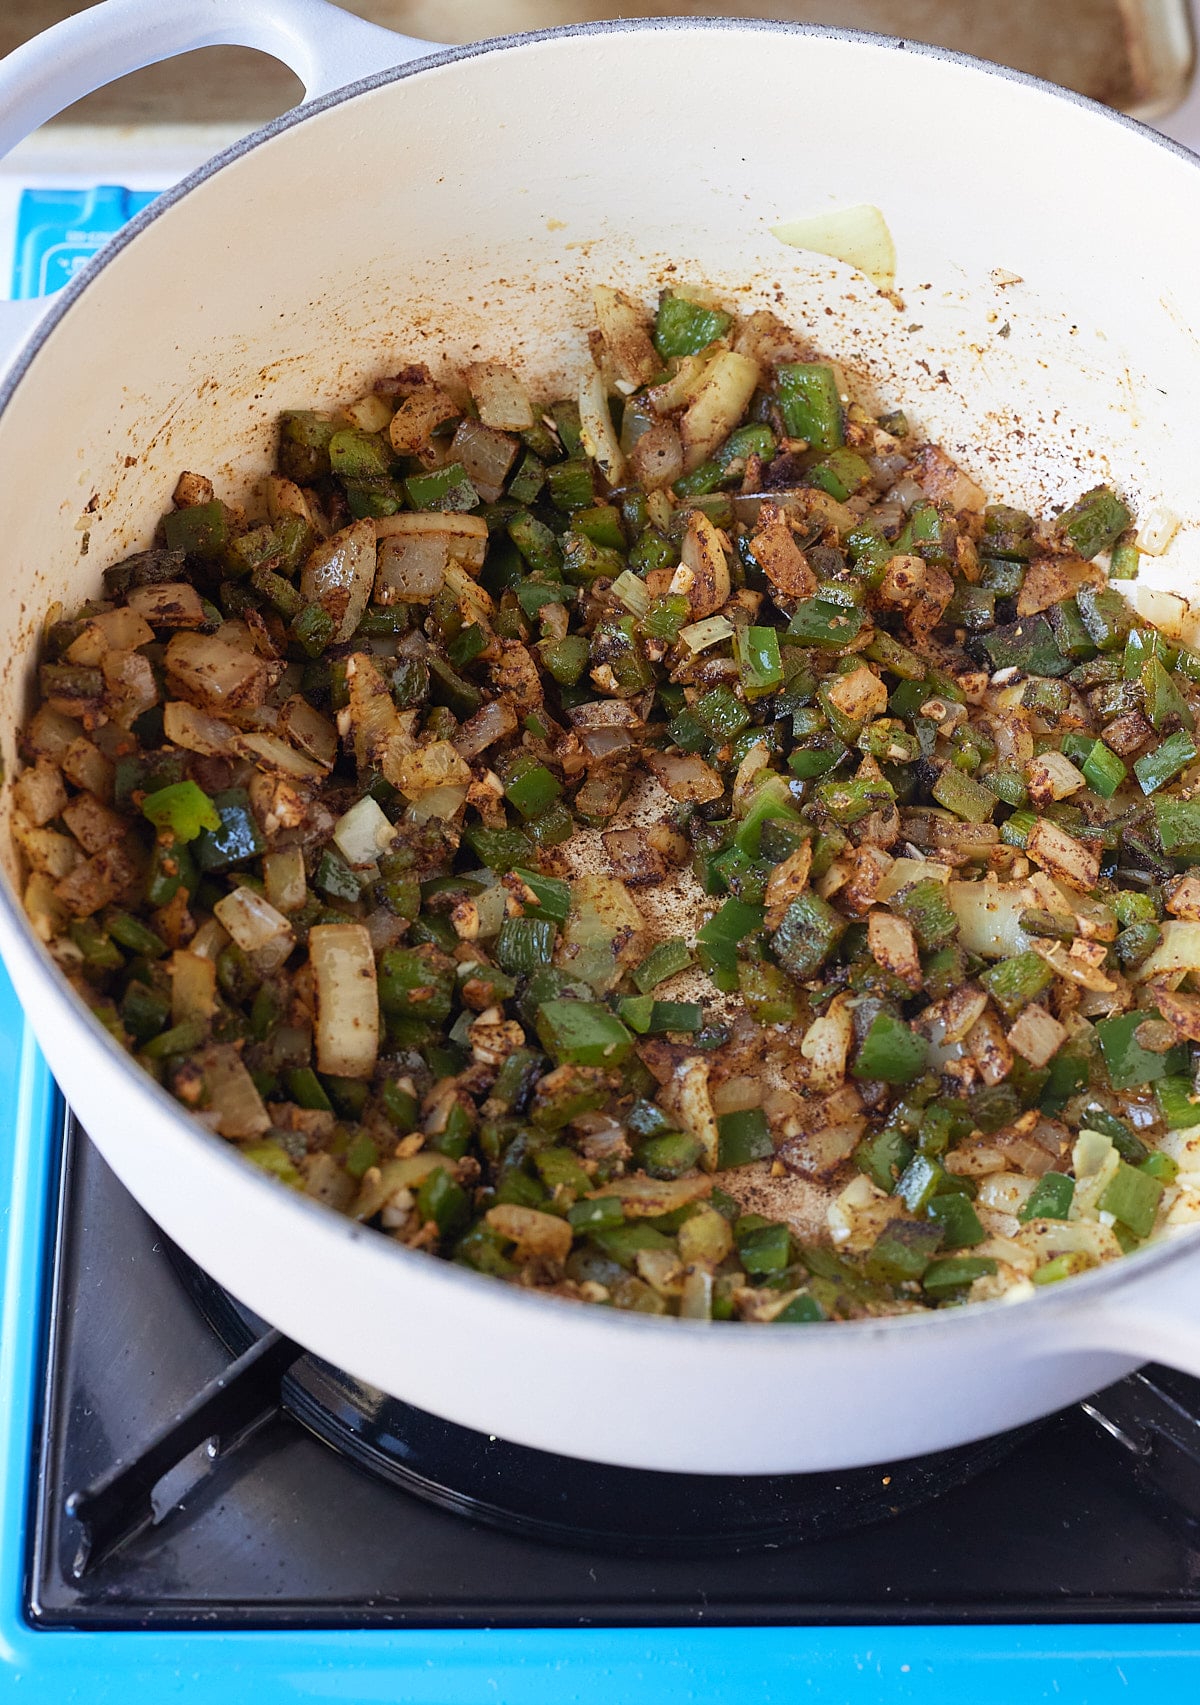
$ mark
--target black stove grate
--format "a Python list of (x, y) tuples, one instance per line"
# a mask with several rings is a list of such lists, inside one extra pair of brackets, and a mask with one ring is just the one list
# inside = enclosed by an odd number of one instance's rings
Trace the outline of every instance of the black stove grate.
[[(308, 1357), (285, 1382), (285, 1401), (304, 1423), (282, 1415), (213, 1464), (198, 1455), (163, 1488), (164, 1520), (76, 1579), (72, 1571), (80, 1533), (64, 1512), (65, 1498), (132, 1454), (254, 1335), (257, 1324), (186, 1263), (172, 1261), (166, 1242), (68, 1120), (47, 1353), (46, 1401), (29, 1564), (29, 1615), (42, 1626), (115, 1627), (523, 1626), (860, 1623), (1195, 1618), (1200, 1611), (1200, 1536), (1130, 1469), (1153, 1463), (1155, 1444), (1138, 1431), (1142, 1387), (1126, 1381), (1104, 1410), (1126, 1446), (1114, 1445), (1082, 1410), (1068, 1411), (1029, 1435), (987, 1443), (980, 1473), (974, 1451), (906, 1465), (851, 1475), (698, 1483), (689, 1477), (600, 1470), (483, 1438), (369, 1393)], [(1167, 1387), (1184, 1420), (1169, 1474), (1189, 1473), (1187, 1405), (1200, 1414), (1200, 1384), (1167, 1375), (1145, 1390), (1160, 1404)], [(343, 1434), (352, 1455), (387, 1469), (391, 1483), (323, 1445), (309, 1428)], [(942, 1495), (879, 1522), (875, 1519), (931, 1490)], [(847, 1518), (876, 1525), (819, 1536)], [(812, 1542), (793, 1546), (799, 1520)]]

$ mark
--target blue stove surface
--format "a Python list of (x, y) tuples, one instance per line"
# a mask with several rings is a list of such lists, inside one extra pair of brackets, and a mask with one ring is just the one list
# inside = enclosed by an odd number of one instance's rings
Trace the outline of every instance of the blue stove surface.
[(744, 1701), (772, 1705), (801, 1698), (815, 1705), (851, 1705), (880, 1699), (905, 1705), (1021, 1705), (1043, 1700), (1089, 1705), (1191, 1697), (1200, 1678), (1200, 1628), (1187, 1624), (1139, 1624), (667, 1629), (164, 1633), (36, 1631), (23, 1616), (31, 1457), (39, 1418), (48, 1210), (55, 1168), (57, 1092), (6, 979), (0, 971), (0, 1081), (10, 1086), (0, 1111), (0, 1327), (0, 1681), (30, 1705), (102, 1705), (187, 1699), (190, 1705), (227, 1705), (230, 1700), (406, 1701), (406, 1705), (544, 1705), (545, 1700), (582, 1705), (684, 1705), (684, 1701)]

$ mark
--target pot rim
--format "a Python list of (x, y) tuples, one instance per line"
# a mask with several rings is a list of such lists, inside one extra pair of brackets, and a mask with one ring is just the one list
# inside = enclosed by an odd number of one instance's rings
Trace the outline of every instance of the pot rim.
[[(652, 17), (602, 20), (502, 36), (440, 50), (367, 75), (291, 109), (226, 147), (163, 193), (127, 223), (55, 298), (0, 381), (0, 417), (4, 414), (42, 346), (106, 266), (158, 218), (210, 177), (308, 118), (390, 84), (467, 60), (567, 38), (650, 33), (756, 34), (816, 39), (931, 59), (1034, 90), (1118, 126), (1189, 165), (1200, 167), (1200, 156), (1141, 121), (1035, 75), (985, 61), (967, 53), (867, 31), (771, 19)], [(120, 1070), (136, 1097), (148, 1097), (181, 1140), (202, 1145), (230, 1179), (294, 1222), (298, 1236), (306, 1226), (345, 1247), (358, 1243), (367, 1259), (405, 1262), (409, 1279), (524, 1314), (548, 1323), (547, 1303), (564, 1307), (561, 1299), (499, 1283), (493, 1278), (370, 1235), (362, 1225), (295, 1191), (281, 1191), (278, 1182), (242, 1160), (235, 1146), (198, 1123), (106, 1032), (36, 938), (17, 896), (0, 880), (0, 912), (28, 957), (31, 970)], [(1031, 1308), (1043, 1324), (1104, 1297), (1141, 1275), (1173, 1269), (1200, 1256), (1200, 1235), (1185, 1235), (1160, 1241), (1072, 1279), (1069, 1285), (1041, 1288), (1015, 1309), (1002, 1298), (953, 1310), (811, 1324), (804, 1334), (736, 1334), (740, 1349), (791, 1356), (816, 1328), (826, 1349), (843, 1340), (847, 1350), (882, 1333), (981, 1333), (991, 1323), (1032, 1324)], [(735, 1346), (728, 1336), (712, 1337), (708, 1323), (572, 1305), (574, 1330), (671, 1334), (671, 1342), (715, 1345), (724, 1359)]]

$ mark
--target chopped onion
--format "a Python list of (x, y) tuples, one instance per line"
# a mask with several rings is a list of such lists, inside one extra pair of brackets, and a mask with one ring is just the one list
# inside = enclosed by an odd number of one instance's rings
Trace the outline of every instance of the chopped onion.
[(290, 922), (256, 891), (245, 886), (240, 886), (214, 904), (213, 911), (234, 941), (247, 955), (260, 973), (270, 975), (283, 965), (295, 946), (295, 935)]
[(727, 1079), (711, 1089), (711, 1101), (714, 1112), (718, 1118), (732, 1112), (758, 1108), (763, 1105), (763, 1085), (759, 1078), (746, 1075), (741, 1075)]
[(359, 923), (313, 925), (309, 935), (309, 957), (313, 973), (316, 1013), (314, 1033), (318, 1071), (353, 1078), (370, 1077), (375, 1068), (379, 1042), (379, 1011), (375, 960), (369, 931)]
[(874, 897), (879, 902), (885, 902), (911, 883), (922, 880), (933, 880), (944, 884), (950, 881), (951, 867), (933, 860), (924, 860), (907, 857), (901, 857), (895, 859), (881, 879)]
[[(731, 584), (728, 562), (721, 538), (713, 524), (702, 511), (696, 510), (690, 514), (680, 549), (680, 565), (671, 583), (671, 591), (684, 591), (689, 599), (691, 616), (698, 619), (714, 616), (730, 598)], [(696, 649), (685, 639), (691, 629), (685, 627), (680, 634), (691, 649)]]
[(1164, 505), (1155, 505), (1139, 523), (1136, 540), (1139, 549), (1149, 555), (1162, 555), (1167, 549), (1181, 526), (1180, 518)]
[(448, 558), (447, 537), (433, 533), (390, 535), (380, 540), (378, 546), (375, 597), (378, 603), (385, 606), (398, 602), (426, 603), (441, 590)]
[(445, 583), (448, 590), (454, 595), (467, 622), (488, 626), (495, 615), (495, 604), (487, 590), (476, 582), (466, 570), (454, 561), (449, 561), (445, 569)]
[(595, 363), (589, 363), (581, 376), (578, 395), (580, 416), (580, 429), (585, 453), (595, 461), (611, 486), (618, 484), (624, 467), (624, 459), (612, 423), (604, 380)]
[(771, 234), (786, 245), (840, 260), (859, 270), (881, 289), (891, 289), (895, 282), (896, 254), (894, 242), (885, 218), (879, 208), (870, 204), (861, 204), (806, 217), (784, 221), (771, 227)]
[(645, 761), (655, 778), (669, 795), (678, 802), (702, 804), (720, 797), (724, 791), (723, 779), (699, 755), (647, 752)]
[(218, 1133), (227, 1139), (244, 1140), (260, 1136), (270, 1129), (271, 1121), (258, 1090), (235, 1048), (229, 1044), (211, 1044), (192, 1057), (203, 1077), (208, 1099), (208, 1110)]
[(456, 431), (450, 447), (451, 459), (459, 461), (484, 502), (495, 502), (502, 495), (504, 481), (517, 453), (518, 444), (515, 439), (477, 420), (463, 419)]
[(300, 694), (295, 694), (286, 701), (280, 711), (279, 731), (295, 746), (301, 749), (324, 770), (330, 769), (337, 758), (338, 738), (336, 727)]
[(376, 866), (379, 855), (389, 847), (395, 837), (396, 830), (374, 798), (368, 794), (359, 800), (338, 820), (333, 832), (333, 840), (351, 867), (358, 869), (372, 869)]
[(826, 1012), (815, 1019), (806, 1032), (801, 1043), (801, 1054), (808, 1064), (807, 1086), (815, 1090), (834, 1090), (840, 1085), (845, 1074), (846, 1061), (853, 1038), (852, 1013), (845, 995), (837, 995)]
[(406, 816), (409, 821), (419, 823), (435, 818), (446, 820), (453, 818), (466, 802), (467, 785), (444, 785), (430, 790), (409, 806)]
[(410, 540), (433, 537), (444, 543), (448, 557), (473, 569), (481, 568), (486, 552), (489, 537), (486, 520), (478, 515), (462, 513), (421, 512), (413, 513), (406, 512), (378, 518), (373, 523), (377, 539), (381, 542), (391, 538)]
[(570, 1252), (572, 1241), (571, 1226), (558, 1215), (510, 1203), (503, 1203), (486, 1210), (486, 1223), (500, 1236), (514, 1243), (513, 1258), (519, 1263), (530, 1260), (564, 1261)]
[(507, 892), (499, 883), (494, 883), (473, 897), (478, 920), (478, 937), (485, 941), (497, 935), (507, 916)]
[(1160, 925), (1162, 940), (1132, 975), (1136, 982), (1183, 971), (1200, 971), (1200, 922), (1166, 920)]
[(1070, 796), (1087, 785), (1086, 779), (1080, 771), (1060, 750), (1050, 750), (1033, 759), (1026, 768), (1026, 778), (1031, 800), (1034, 806), (1043, 806)]
[(233, 749), (238, 755), (250, 757), (260, 768), (303, 780), (319, 780), (326, 774), (326, 767), (296, 749), (287, 741), (272, 733), (260, 732), (241, 733), (233, 743)]
[(249, 628), (242, 622), (224, 622), (215, 633), (177, 632), (169, 642), (164, 656), (168, 680), (178, 685), (186, 697), (216, 711), (249, 708), (262, 703), (275, 674), (266, 660), (256, 652)]
[(227, 757), (234, 752), (235, 728), (182, 699), (171, 699), (162, 709), (162, 732), (171, 745), (184, 748), (184, 752), (198, 752), (206, 757)]
[(645, 384), (662, 369), (652, 343), (646, 317), (641, 307), (622, 292), (605, 285), (596, 285), (593, 291), (593, 301), (604, 352), (618, 390), (627, 395)]
[(172, 955), (169, 964), (171, 979), (171, 1021), (173, 1025), (195, 1020), (207, 1023), (216, 1011), (216, 968), (214, 960), (191, 951), (177, 950)]
[(650, 606), (650, 596), (644, 581), (631, 571), (627, 569), (621, 572), (612, 583), (612, 592), (635, 617), (644, 617)]
[(610, 728), (584, 729), (580, 732), (580, 741), (589, 758), (596, 762), (601, 762), (615, 756), (632, 750), (633, 742), (627, 729), (615, 727)]
[(469, 762), (478, 756), (492, 744), (516, 732), (518, 725), (517, 715), (506, 698), (498, 698), (485, 704), (461, 726), (453, 743), (458, 754)]
[[(436, 740), (409, 753), (399, 764), (395, 784), (410, 802), (415, 803), (434, 790), (462, 787), (462, 798), (471, 780), (471, 771), (449, 740)], [(449, 815), (453, 813), (436, 811), (434, 815)]]
[(731, 432), (745, 411), (760, 380), (758, 364), (745, 355), (729, 350), (720, 350), (708, 365), (702, 383), (678, 423), (684, 454), (683, 464), (685, 473), (694, 471)]
[(81, 724), (44, 704), (37, 712), (28, 728), (25, 738), (31, 752), (36, 757), (47, 758), (56, 762), (61, 760), (70, 746), (82, 735)]
[(788, 1170), (796, 1174), (818, 1180), (828, 1177), (839, 1169), (861, 1140), (867, 1122), (864, 1115), (845, 1121), (821, 1126), (787, 1139), (778, 1152)]
[(925, 494), (923, 489), (913, 477), (905, 476), (896, 483), (886, 494), (886, 500), (899, 505), (906, 515), (915, 504), (924, 500)]
[(377, 393), (372, 392), (364, 395), (341, 410), (348, 420), (361, 431), (374, 434), (386, 431), (394, 414), (392, 407)]
[(172, 582), (131, 588), (127, 595), (128, 605), (147, 621), (152, 627), (195, 628), (205, 626), (206, 618), (203, 603), (196, 589), (188, 582)]
[(573, 726), (579, 730), (618, 727), (632, 728), (641, 727), (643, 720), (626, 700), (594, 700), (569, 708), (566, 715)]
[(487, 426), (507, 431), (524, 431), (534, 426), (534, 411), (521, 383), (509, 368), (494, 362), (480, 362), (467, 367), (464, 375), (481, 420)]
[(375, 579), (376, 561), (376, 535), (374, 522), (365, 519), (356, 521), (316, 547), (301, 572), (300, 590), (307, 602), (320, 604), (337, 624), (334, 637), (339, 642), (345, 642), (355, 630), (369, 602)]
[(307, 898), (307, 885), (303, 851), (299, 846), (295, 846), (264, 854), (263, 869), (266, 898), (278, 911), (285, 913), (302, 910)]
[(199, 926), (188, 947), (192, 953), (213, 959), (214, 961), (229, 941), (229, 934), (216, 917), (205, 919)]
[[(668, 1180), (653, 1179), (643, 1174), (633, 1174), (616, 1179), (591, 1194), (598, 1196), (616, 1196), (621, 1202), (626, 1218), (656, 1217), (686, 1206), (709, 1195), (712, 1188), (712, 1179), (696, 1175)], [(707, 1062), (692, 1060), (684, 1063), (690, 1066), (702, 1066), (707, 1074)], [(713, 1121), (713, 1139), (715, 1144), (715, 1121)]]
[(133, 607), (123, 606), (89, 618), (65, 653), (66, 660), (74, 665), (94, 667), (100, 663), (105, 653), (111, 651), (133, 651), (150, 642), (154, 637), (152, 628)]
[(1020, 915), (1029, 905), (1029, 893), (1025, 885), (1005, 886), (991, 882), (950, 881), (947, 890), (950, 905), (959, 921), (961, 945), (968, 951), (992, 958), (1009, 958), (1028, 949), (1031, 941), (1020, 926)]
[(734, 630), (728, 619), (720, 615), (714, 615), (683, 627), (680, 631), (679, 638), (693, 655), (697, 655), (706, 649), (725, 640), (732, 638)]
[(44, 872), (34, 872), (29, 878), (23, 893), (23, 904), (35, 932), (42, 941), (49, 944), (64, 933), (67, 922), (67, 910), (56, 895), (54, 880)]

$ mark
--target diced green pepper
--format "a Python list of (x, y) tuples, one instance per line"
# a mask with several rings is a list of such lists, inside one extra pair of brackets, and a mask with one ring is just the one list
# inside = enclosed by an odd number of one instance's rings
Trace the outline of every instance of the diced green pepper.
[(894, 1193), (911, 1213), (920, 1214), (926, 1209), (946, 1184), (946, 1173), (938, 1161), (930, 1156), (918, 1153), (913, 1155), (905, 1169), (895, 1184)]
[(414, 509), (426, 511), (466, 511), (476, 508), (479, 503), (478, 493), (468, 477), (461, 463), (454, 462), (427, 474), (413, 475), (404, 480), (405, 490)]
[(738, 1255), (744, 1270), (750, 1277), (766, 1277), (788, 1267), (791, 1251), (790, 1229), (784, 1224), (771, 1222), (746, 1225), (746, 1220), (758, 1220), (759, 1216), (743, 1216), (735, 1230)]
[(697, 1139), (685, 1133), (671, 1132), (647, 1139), (638, 1149), (638, 1158), (645, 1171), (652, 1177), (669, 1180), (683, 1176), (694, 1168), (701, 1154), (701, 1145)]
[(496, 943), (496, 958), (502, 969), (516, 976), (526, 976), (538, 967), (549, 965), (553, 958), (557, 929), (553, 919), (531, 916), (504, 919)]
[(454, 965), (436, 946), (426, 943), (413, 948), (395, 947), (386, 949), (379, 958), (377, 979), (380, 1008), (389, 1017), (418, 1019), (431, 1024), (442, 1024), (450, 1014), (454, 991)]
[(1169, 796), (1161, 796), (1154, 799), (1153, 806), (1156, 826), (1163, 852), (1169, 856), (1200, 854), (1200, 798), (1177, 799)]
[(953, 1249), (973, 1247), (985, 1240), (986, 1233), (968, 1196), (956, 1190), (944, 1194), (936, 1195), (926, 1204), (926, 1212), (930, 1219), (942, 1228), (944, 1246)]
[(795, 363), (780, 366), (776, 374), (780, 409), (789, 437), (807, 440), (813, 449), (828, 451), (840, 448), (844, 442), (841, 402), (835, 372), (830, 366), (818, 363)]
[(206, 559), (218, 558), (227, 546), (229, 536), (228, 517), (223, 504), (215, 499), (207, 503), (190, 506), (173, 511), (164, 516), (162, 525), (165, 544), (169, 550), (177, 550)]
[(868, 1277), (882, 1284), (900, 1284), (920, 1281), (943, 1241), (943, 1229), (934, 1222), (892, 1220), (880, 1233), (865, 1259), (864, 1268)]
[(738, 631), (735, 640), (735, 651), (738, 658), (742, 686), (747, 698), (752, 700), (772, 694), (783, 684), (784, 676), (777, 630), (771, 627), (751, 626)]
[(635, 969), (632, 974), (635, 985), (641, 993), (649, 993), (662, 982), (675, 975), (692, 963), (692, 952), (683, 938), (676, 937), (657, 943)]
[(1132, 522), (1131, 512), (1110, 488), (1098, 486), (1084, 494), (1058, 516), (1057, 524), (1081, 557), (1090, 560), (1102, 551), (1110, 549)]
[(632, 1050), (633, 1036), (617, 1016), (599, 1003), (566, 999), (552, 999), (543, 1003), (537, 1015), (536, 1027), (543, 1046), (556, 1062), (615, 1067), (621, 1064)]
[(217, 831), (222, 827), (222, 819), (214, 802), (194, 781), (185, 780), (146, 795), (142, 803), (142, 813), (158, 830), (168, 829), (178, 842), (191, 842), (204, 830)]
[(1176, 777), (1200, 756), (1190, 734), (1182, 728), (1161, 741), (1157, 747), (1137, 758), (1132, 766), (1144, 794), (1151, 794)]
[(147, 959), (163, 958), (167, 951), (167, 946), (160, 936), (132, 914), (121, 911), (114, 911), (106, 915), (105, 922), (109, 934), (113, 940), (131, 952)]
[(724, 1170), (771, 1157), (775, 1151), (765, 1113), (760, 1107), (724, 1114), (718, 1118), (718, 1168)]
[(1093, 1130), (1109, 1138), (1121, 1157), (1132, 1164), (1137, 1164), (1144, 1160), (1149, 1152), (1144, 1144), (1123, 1121), (1096, 1102), (1090, 1102), (1084, 1106), (1080, 1118), (1080, 1128)]
[(922, 1283), (926, 1293), (937, 1300), (943, 1300), (968, 1287), (978, 1278), (995, 1274), (998, 1265), (993, 1258), (973, 1256), (950, 1256), (936, 1259), (925, 1272)]
[(943, 806), (967, 822), (981, 823), (990, 821), (998, 799), (990, 789), (952, 765), (947, 765), (941, 772), (931, 790), (933, 797)]
[(470, 1201), (466, 1192), (445, 1167), (439, 1167), (424, 1177), (416, 1192), (416, 1210), (422, 1222), (434, 1221), (441, 1236), (452, 1235), (466, 1225), (470, 1212)]
[(267, 849), (252, 811), (248, 794), (243, 789), (231, 789), (213, 795), (212, 802), (220, 821), (217, 829), (202, 828), (195, 839), (192, 850), (198, 869), (207, 873), (222, 871), (257, 857)]
[(846, 929), (846, 920), (815, 893), (807, 891), (792, 901), (779, 926), (770, 939), (771, 949), (784, 969), (800, 981), (811, 978), (835, 949)]
[(1054, 982), (1054, 971), (1035, 951), (1027, 950), (1009, 959), (999, 961), (982, 973), (979, 979), (1006, 1017), (1012, 1019), (1027, 1005), (1047, 989)]
[(787, 635), (803, 646), (813, 646), (830, 649), (839, 649), (849, 646), (857, 636), (865, 620), (861, 610), (828, 601), (820, 597), (810, 597), (799, 602), (788, 624)]
[(1119, 757), (1106, 746), (1102, 740), (1097, 739), (1091, 746), (1080, 767), (1085, 780), (1090, 788), (1102, 797), (1109, 798), (1117, 791), (1127, 778), (1128, 773), (1125, 765)]
[(660, 300), (654, 326), (653, 339), (655, 347), (664, 360), (696, 354), (724, 335), (731, 323), (731, 316), (724, 311), (689, 301), (682, 297), (665, 292)]
[(852, 1068), (855, 1077), (892, 1083), (907, 1083), (918, 1077), (925, 1067), (928, 1049), (925, 1039), (904, 1021), (885, 1011), (880, 1011), (876, 1016), (860, 1047)]
[(1072, 666), (1071, 659), (1062, 655), (1055, 641), (1054, 632), (1044, 615), (1038, 615), (1020, 618), (1009, 624), (997, 627), (976, 642), (986, 655), (990, 667), (994, 672), (1015, 666), (1030, 675), (1058, 677), (1066, 674)]
[(1164, 1189), (1163, 1183), (1150, 1174), (1120, 1160), (1115, 1174), (1099, 1198), (1098, 1205), (1101, 1211), (1111, 1214), (1138, 1237), (1143, 1238), (1151, 1234)]
[(1136, 1038), (1136, 1032), (1141, 1024), (1158, 1016), (1156, 1012), (1143, 1010), (1101, 1020), (1094, 1026), (1112, 1087), (1117, 1090), (1141, 1086), (1161, 1078), (1180, 1074), (1186, 1066), (1186, 1048), (1179, 1044), (1162, 1053), (1155, 1053), (1140, 1046)]
[(958, 919), (949, 903), (945, 884), (932, 879), (923, 879), (909, 885), (893, 896), (890, 905), (912, 926), (920, 948), (927, 952), (947, 947), (958, 935)]
[(610, 1230), (623, 1225), (623, 1211), (620, 1198), (613, 1196), (602, 1196), (577, 1202), (568, 1209), (567, 1218), (573, 1230), (582, 1235), (587, 1235), (597, 1231)]
[(1169, 1129), (1189, 1128), (1200, 1124), (1200, 1097), (1191, 1078), (1183, 1075), (1162, 1077), (1154, 1084), (1154, 1094), (1164, 1121)]
[(1067, 1220), (1074, 1196), (1075, 1184), (1072, 1178), (1064, 1174), (1051, 1171), (1042, 1175), (1017, 1216), (1023, 1222), (1038, 1219)]

